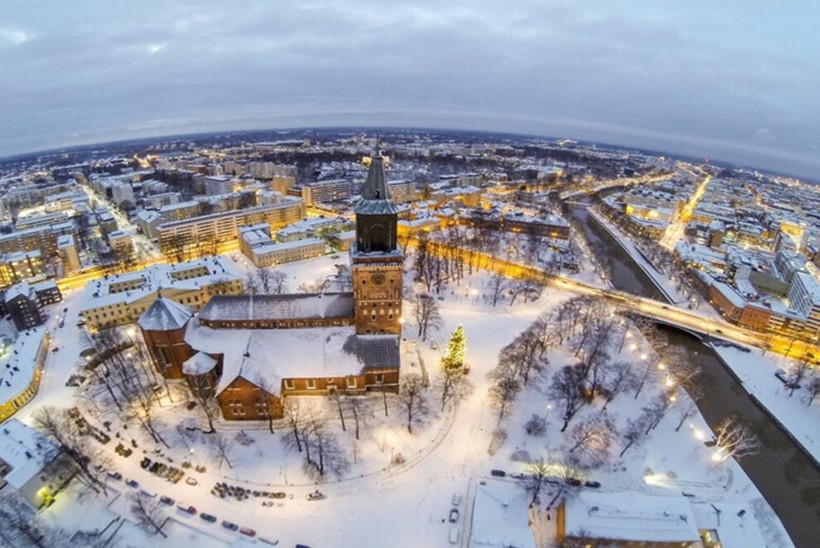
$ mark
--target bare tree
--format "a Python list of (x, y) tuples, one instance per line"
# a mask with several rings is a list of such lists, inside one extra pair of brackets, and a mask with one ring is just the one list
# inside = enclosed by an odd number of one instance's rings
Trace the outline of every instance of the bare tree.
[[(36, 547), (40, 548), (51, 547), (65, 548), (76, 545), (69, 542), (68, 535), (65, 531), (52, 527), (41, 521), (37, 512), (22, 501), (18, 495), (6, 493), (0, 499), (0, 541), (0, 545), (11, 547)], [(91, 548), (101, 548), (104, 544), (104, 540), (97, 534), (77, 532), (87, 537), (82, 545)]]
[(273, 275), (272, 271), (266, 268), (261, 268), (256, 271), (256, 280), (258, 283), (257, 288), (258, 286), (260, 294), (268, 295), (272, 294), (274, 288)]
[(79, 469), (81, 481), (90, 487), (96, 492), (106, 493), (106, 487), (102, 477), (102, 468), (92, 468), (93, 463), (103, 468), (109, 461), (101, 451), (92, 446), (81, 433), (77, 421), (69, 416), (67, 410), (45, 405), (36, 411), (33, 416), (34, 426), (46, 436), (56, 442), (58, 446)]
[(217, 433), (212, 439), (212, 447), (215, 459), (219, 462), (218, 463), (220, 470), (223, 463), (225, 463), (232, 469), (233, 465), (230, 459), (233, 447), (232, 443), (227, 437)]
[(355, 440), (360, 439), (360, 430), (364, 423), (368, 407), (363, 397), (357, 396), (347, 396), (346, 398), (347, 406), (353, 416), (354, 422)]
[(499, 299), (506, 287), (505, 278), (499, 273), (494, 273), (490, 280), (489, 288), (491, 292), (491, 300), (492, 306), (496, 306)]
[(537, 504), (539, 500), (539, 496), (550, 478), (549, 474), (550, 466), (542, 457), (536, 461), (531, 463), (527, 467), (526, 474), (519, 481), (519, 483), (531, 497), (531, 504)]
[(448, 404), (456, 406), (468, 396), (472, 391), (472, 385), (464, 374), (463, 369), (459, 367), (442, 367), (442, 373), (438, 380), (438, 384), (441, 395), (441, 410), (443, 411)]
[(670, 390), (659, 395), (652, 399), (648, 406), (642, 408), (647, 419), (646, 424), (646, 429), (645, 434), (657, 427), (669, 408), (677, 401), (674, 391)]
[(789, 396), (791, 398), (796, 389), (800, 387), (800, 383), (804, 380), (807, 374), (811, 372), (809, 359), (807, 358), (792, 363), (789, 369), (790, 377), (790, 382), (788, 386), (789, 390)]
[(498, 365), (490, 372), (489, 376), (492, 382), (489, 391), (489, 396), (491, 401), (498, 411), (498, 423), (500, 424), (520, 393), (522, 386), (515, 369), (509, 363), (500, 361)]
[(342, 430), (346, 433), (346, 427), (344, 413), (344, 404), (346, 400), (343, 400), (338, 391), (339, 390), (331, 390), (328, 395), (329, 398), (336, 410), (341, 424)]
[(718, 426), (716, 433), (716, 450), (712, 457), (715, 462), (723, 462), (732, 456), (736, 459), (753, 454), (757, 453), (761, 446), (759, 438), (753, 431), (750, 426), (739, 421), (736, 417), (731, 416), (724, 419)]
[(248, 272), (245, 278), (244, 283), (244, 287), (246, 294), (250, 295), (254, 295), (259, 293), (257, 278), (252, 272)]
[(808, 406), (811, 406), (819, 393), (820, 393), (820, 375), (817, 371), (813, 371), (809, 379), (805, 400)]
[(618, 458), (620, 458), (632, 447), (640, 443), (646, 436), (645, 431), (648, 418), (645, 414), (641, 414), (639, 417), (632, 419), (628, 419), (626, 427), (622, 432), (621, 436), (623, 441), (623, 446)]
[(624, 361), (610, 362), (605, 366), (603, 378), (602, 387), (606, 397), (606, 400), (602, 408), (603, 411), (619, 394), (633, 386), (637, 381), (629, 363)]
[(676, 432), (679, 431), (687, 419), (692, 416), (698, 411), (697, 402), (703, 398), (707, 394), (707, 389), (701, 384), (696, 384), (686, 390), (688, 397), (685, 403), (681, 406), (680, 413), (681, 418), (675, 429)]
[(430, 411), (425, 392), (426, 388), (423, 378), (419, 374), (412, 373), (405, 376), (401, 385), (398, 399), (400, 407), (405, 414), (407, 419), (407, 429), (409, 433), (413, 433), (413, 425), (421, 422), (429, 415)]
[(582, 383), (584, 382), (583, 365), (576, 365), (574, 366), (565, 366), (554, 374), (548, 392), (550, 398), (557, 402), (564, 408), (563, 417), (564, 423), (560, 431), (564, 432), (572, 419), (580, 408), (587, 403), (583, 394)]
[(296, 447), (300, 454), (303, 450), (302, 430), (303, 428), (303, 416), (298, 398), (289, 397), (285, 401), (284, 417), (288, 426), (288, 432), (283, 438), (283, 443), (288, 447)]
[(157, 500), (141, 493), (132, 493), (129, 497), (131, 501), (131, 509), (138, 523), (144, 528), (153, 534), (159, 534), (164, 538), (168, 537), (162, 529), (167, 520), (166, 507)]
[(636, 391), (634, 397), (636, 399), (638, 398), (642, 390), (645, 385), (646, 381), (654, 376), (655, 367), (653, 365), (653, 361), (647, 357), (643, 360), (643, 370), (640, 376), (635, 384)]
[(255, 403), (260, 407), (264, 409), (264, 414), (267, 418), (269, 431), (272, 435), (274, 432), (274, 417), (277, 411), (276, 406), (277, 398), (273, 395), (279, 387), (273, 380), (259, 373), (255, 383), (260, 389), (257, 393), (255, 399)]
[(339, 477), (349, 468), (349, 461), (336, 436), (329, 430), (327, 419), (321, 414), (313, 414), (305, 423), (306, 427), (304, 431), (304, 442), (306, 449), (306, 459), (304, 465), (305, 472), (317, 479), (324, 479), (329, 473)]
[(541, 416), (537, 414), (533, 414), (530, 420), (525, 423), (524, 428), (528, 435), (535, 436), (545, 436), (547, 427), (546, 418)]
[(596, 468), (606, 463), (616, 434), (614, 425), (610, 418), (604, 413), (600, 413), (574, 426), (571, 432), (571, 438), (574, 444), (569, 450), (570, 456), (575, 463), (586, 468)]
[(282, 294), (286, 290), (287, 286), (287, 276), (283, 271), (275, 270), (270, 275), (270, 282), (271, 286), (272, 294)]
[(549, 363), (542, 346), (542, 340), (534, 329), (528, 328), (514, 339), (512, 343), (502, 349), (499, 356), (499, 363), (504, 363), (513, 369), (524, 385), (527, 385), (532, 374), (541, 373)]
[(416, 301), (413, 306), (413, 311), (414, 317), (418, 326), (418, 336), (422, 338), (422, 341), (426, 341), (428, 329), (439, 330), (443, 324), (437, 300), (428, 294), (422, 293), (417, 296)]

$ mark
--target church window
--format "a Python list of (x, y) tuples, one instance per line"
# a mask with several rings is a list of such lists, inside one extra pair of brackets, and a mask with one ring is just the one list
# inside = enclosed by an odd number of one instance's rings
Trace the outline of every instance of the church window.
[(289, 389), (290, 390), (294, 389), (294, 384), (292, 379), (285, 379), (284, 383), (285, 387), (285, 389)]
[(375, 381), (377, 384), (381, 384), (384, 382), (384, 378), (383, 374), (377, 374), (375, 377)]
[(307, 388), (310, 389), (314, 389), (316, 388), (315, 381), (314, 379), (307, 379)]

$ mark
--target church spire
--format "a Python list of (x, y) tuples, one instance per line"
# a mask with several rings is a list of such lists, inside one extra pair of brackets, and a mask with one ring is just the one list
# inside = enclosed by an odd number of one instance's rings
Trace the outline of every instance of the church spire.
[(375, 152), (372, 156), (368, 173), (362, 191), (362, 198), (365, 200), (390, 200), (384, 168), (384, 159), (380, 151), (378, 143)]

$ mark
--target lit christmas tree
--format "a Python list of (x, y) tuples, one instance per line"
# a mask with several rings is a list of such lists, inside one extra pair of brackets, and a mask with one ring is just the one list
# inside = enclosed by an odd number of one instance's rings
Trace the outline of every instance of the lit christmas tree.
[(459, 325), (452, 334), (450, 338), (445, 356), (443, 357), (442, 364), (445, 369), (451, 369), (462, 368), (464, 364), (464, 357), (466, 349), (466, 339), (462, 325)]

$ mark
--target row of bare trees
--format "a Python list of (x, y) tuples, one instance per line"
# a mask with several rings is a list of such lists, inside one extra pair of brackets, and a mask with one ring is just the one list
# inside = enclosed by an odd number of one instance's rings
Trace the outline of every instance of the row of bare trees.
[(169, 390), (164, 377), (155, 371), (146, 346), (140, 337), (130, 337), (123, 329), (114, 328), (100, 331), (90, 336), (95, 353), (84, 369), (92, 374), (94, 381), (105, 389), (125, 422), (130, 418), (134, 418), (151, 437), (154, 441), (169, 447), (162, 435), (162, 427), (158, 424), (155, 412), (163, 386)]

